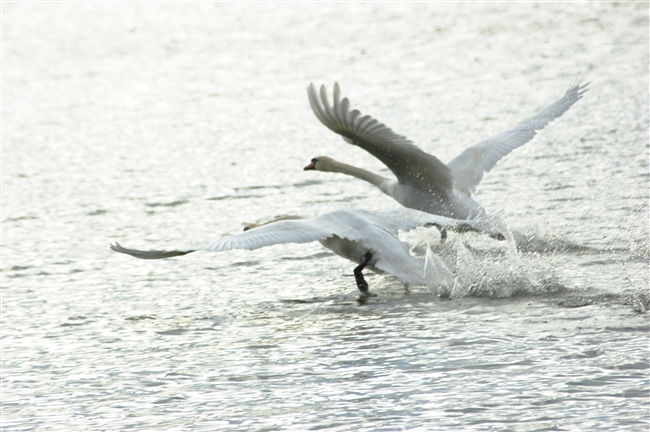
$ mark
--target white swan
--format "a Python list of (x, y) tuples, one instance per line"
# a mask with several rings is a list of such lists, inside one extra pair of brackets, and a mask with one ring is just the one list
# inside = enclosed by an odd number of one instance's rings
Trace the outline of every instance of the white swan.
[(460, 219), (470, 219), (484, 215), (486, 211), (470, 197), (486, 172), (490, 171), (500, 159), (516, 148), (531, 140), (540, 129), (565, 112), (582, 97), (588, 84), (581, 85), (585, 75), (577, 78), (563, 97), (533, 116), (502, 132), (466, 149), (446, 165), (434, 156), (423, 151), (406, 138), (395, 133), (385, 125), (367, 115), (363, 116), (357, 109), (350, 111), (350, 101), (346, 98), (340, 99), (340, 89), (338, 83), (334, 84), (333, 103), (330, 107), (325, 86), (321, 86), (319, 95), (312, 83), (308, 88), (308, 98), (314, 114), (329, 129), (342, 136), (344, 140), (365, 150), (377, 158), (392, 171), (397, 179), (390, 179), (357, 167), (345, 164), (325, 156), (316, 157), (303, 169), (343, 173), (356, 177), (372, 184), (404, 206), (430, 213)]
[[(124, 248), (118, 242), (110, 246), (112, 250), (143, 259), (160, 259), (183, 255), (197, 251), (217, 252), (234, 249), (245, 249), (252, 250), (273, 245), (287, 243), (305, 243), (317, 241), (337, 254), (358, 264), (354, 271), (357, 285), (363, 296), (369, 295), (368, 286), (361, 272), (366, 266), (375, 271), (390, 273), (407, 283), (424, 284), (424, 262), (410, 255), (408, 245), (397, 238), (398, 231), (406, 231), (427, 225), (473, 231), (491, 231), (491, 218), (483, 218), (470, 221), (456, 220), (404, 208), (394, 210), (375, 212), (353, 209), (336, 210), (311, 219), (273, 221), (263, 225), (248, 229), (239, 234), (199, 246), (166, 251), (152, 250), (147, 251)], [(436, 266), (445, 265), (432, 254)]]

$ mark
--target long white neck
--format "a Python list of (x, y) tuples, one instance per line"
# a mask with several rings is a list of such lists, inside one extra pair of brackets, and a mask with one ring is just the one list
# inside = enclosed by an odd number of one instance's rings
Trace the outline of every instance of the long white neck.
[(332, 160), (328, 165), (326, 171), (336, 172), (352, 176), (370, 183), (376, 186), (385, 192), (386, 183), (390, 181), (390, 179), (361, 168), (350, 165), (340, 162)]

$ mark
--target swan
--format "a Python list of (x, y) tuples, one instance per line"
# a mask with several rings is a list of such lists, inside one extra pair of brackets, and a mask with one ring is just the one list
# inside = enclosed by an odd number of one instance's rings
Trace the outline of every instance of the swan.
[(334, 83), (333, 104), (329, 104), (326, 86), (321, 86), (319, 95), (313, 83), (307, 88), (310, 105), (318, 120), (331, 130), (342, 136), (345, 141), (361, 148), (377, 158), (392, 171), (397, 179), (390, 179), (364, 169), (340, 162), (326, 156), (315, 157), (303, 170), (311, 170), (342, 173), (361, 179), (372, 184), (404, 206), (429, 213), (459, 219), (471, 219), (485, 215), (485, 211), (471, 196), (482, 179), (484, 173), (490, 171), (501, 158), (532, 139), (538, 130), (542, 129), (551, 121), (559, 117), (582, 97), (589, 83), (582, 85), (586, 72), (574, 81), (564, 96), (535, 115), (502, 132), (466, 149), (446, 165), (434, 156), (422, 150), (410, 141), (368, 115), (362, 115), (357, 109), (351, 110), (348, 98), (341, 99), (339, 84)]
[[(456, 220), (405, 208), (374, 212), (357, 209), (344, 209), (332, 211), (310, 219), (284, 218), (257, 226), (249, 226), (241, 233), (199, 246), (165, 251), (157, 250), (141, 250), (125, 248), (118, 243), (109, 245), (113, 251), (130, 255), (142, 259), (161, 259), (184, 255), (197, 251), (219, 252), (234, 249), (243, 249), (252, 250), (273, 245), (287, 243), (305, 243), (317, 241), (338, 255), (358, 264), (353, 270), (357, 286), (363, 298), (370, 295), (368, 285), (361, 271), (367, 267), (374, 271), (392, 274), (408, 284), (426, 284), (424, 277), (425, 263), (409, 254), (409, 245), (397, 237), (398, 231), (407, 231), (423, 226), (434, 225), (438, 227), (449, 227), (461, 231), (490, 231), (493, 221), (489, 218), (470, 220)], [(427, 253), (428, 261), (434, 260), (429, 267), (437, 269), (439, 273), (447, 279), (451, 273), (434, 253)], [(430, 281), (435, 285), (440, 282)]]

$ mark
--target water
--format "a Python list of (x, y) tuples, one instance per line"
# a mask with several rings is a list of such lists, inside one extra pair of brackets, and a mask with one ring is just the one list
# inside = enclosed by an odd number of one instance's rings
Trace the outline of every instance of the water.
[[(2, 430), (515, 430), (646, 430), (649, 424), (648, 241), (648, 10), (644, 4), (432, 4), (4, 3), (3, 11), (2, 308)], [(338, 82), (353, 104), (447, 161), (466, 147), (530, 115), (559, 97), (576, 75), (592, 66), (590, 91), (572, 109), (486, 175), (475, 197), (489, 212), (501, 212), (517, 241), (517, 257), (502, 244), (471, 235), (452, 237), (446, 253), (456, 254), (463, 291), (456, 300), (440, 300), (423, 287), (412, 287), (409, 294), (391, 277), (367, 274), (376, 298), (359, 305), (350, 264), (316, 244), (279, 246), (255, 251), (194, 255), (150, 263), (110, 252), (108, 244), (116, 240), (129, 247), (159, 248), (181, 246), (239, 232), (245, 224), (287, 214), (312, 216), (341, 207), (384, 209), (396, 204), (364, 183), (337, 175), (301, 171), (312, 157), (323, 154), (376, 171), (387, 171), (369, 155), (344, 143), (316, 121), (307, 104), (306, 85)], [(431, 234), (420, 231), (406, 235), (417, 251)]]

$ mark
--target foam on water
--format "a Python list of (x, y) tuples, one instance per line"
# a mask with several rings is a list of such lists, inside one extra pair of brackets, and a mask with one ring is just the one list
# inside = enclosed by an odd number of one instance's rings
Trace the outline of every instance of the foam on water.
[[(630, 307), (641, 314), (650, 308), (650, 296), (643, 284), (643, 273), (629, 278), (630, 289), (614, 291), (598, 289), (592, 286), (578, 289), (563, 284), (561, 275), (555, 270), (562, 265), (565, 254), (579, 254), (596, 257), (611, 254), (613, 249), (601, 250), (595, 247), (584, 246), (570, 240), (560, 238), (548, 232), (541, 233), (532, 228), (525, 232), (513, 232), (503, 223), (498, 227), (506, 236), (506, 241), (497, 241), (479, 233), (451, 234), (445, 242), (441, 244), (436, 230), (420, 229), (404, 236), (413, 244), (412, 252), (416, 255), (426, 255), (425, 277), (433, 294), (441, 298), (456, 299), (471, 297), (502, 298), (552, 295), (555, 303), (562, 306), (574, 307), (597, 303), (621, 304)], [(629, 250), (622, 250), (624, 258), (619, 258), (621, 268), (623, 263), (644, 262), (634, 243)], [(451, 271), (453, 279), (446, 272)]]
[[(431, 235), (417, 235), (410, 238), (415, 242), (414, 253), (420, 253), (425, 249), (427, 256), (427, 265), (425, 272), (428, 281), (436, 280), (429, 285), (435, 294), (443, 298), (456, 299), (471, 296), (475, 297), (506, 298), (516, 296), (535, 296), (558, 292), (566, 288), (559, 281), (552, 268), (544, 268), (536, 261), (528, 260), (519, 253), (515, 242), (509, 231), (505, 230), (508, 234), (506, 241), (500, 242), (479, 234), (450, 235), (447, 241), (432, 245), (431, 250), (454, 275), (453, 284), (445, 283), (448, 279), (443, 268), (432, 259), (429, 251), (423, 245), (430, 245)], [(436, 279), (442, 277), (442, 282)], [(433, 286), (441, 287), (436, 290)]]

